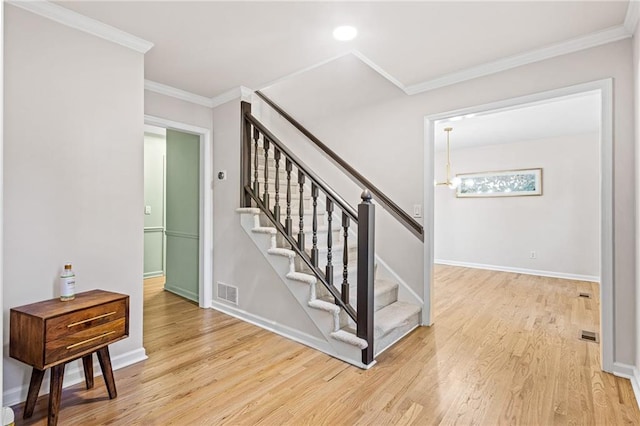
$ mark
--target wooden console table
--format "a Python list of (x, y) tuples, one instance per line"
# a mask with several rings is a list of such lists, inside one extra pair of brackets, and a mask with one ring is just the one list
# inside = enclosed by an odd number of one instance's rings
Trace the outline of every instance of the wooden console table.
[(10, 356), (33, 367), (23, 418), (28, 418), (32, 416), (45, 371), (51, 367), (51, 373), (48, 415), (48, 425), (57, 425), (65, 363), (82, 358), (87, 390), (93, 387), (93, 367), (92, 354), (96, 351), (110, 399), (114, 399), (117, 395), (108, 348), (110, 344), (129, 336), (129, 296), (101, 290), (93, 290), (77, 294), (74, 300), (62, 302), (58, 298), (10, 309)]

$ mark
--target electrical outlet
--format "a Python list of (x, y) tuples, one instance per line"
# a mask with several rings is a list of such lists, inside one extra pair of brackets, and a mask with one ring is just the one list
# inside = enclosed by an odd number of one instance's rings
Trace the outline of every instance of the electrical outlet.
[(146, 205), (145, 208), (145, 215), (150, 215), (151, 213), (151, 207), (150, 205)]
[(422, 212), (421, 205), (414, 205), (413, 208), (413, 217), (417, 218), (421, 218), (422, 216)]
[(534, 250), (530, 251), (530, 255), (529, 258), (531, 259), (535, 259), (537, 258), (537, 254), (536, 251), (532, 251)]

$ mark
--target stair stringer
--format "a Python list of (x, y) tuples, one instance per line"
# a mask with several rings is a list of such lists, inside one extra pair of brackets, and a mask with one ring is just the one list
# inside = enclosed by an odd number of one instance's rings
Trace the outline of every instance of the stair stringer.
[(296, 271), (295, 266), (296, 252), (277, 246), (276, 231), (275, 227), (261, 226), (260, 221), (261, 211), (256, 208), (241, 208), (236, 210), (240, 215), (242, 227), (256, 245), (265, 258), (272, 266), (292, 294), (296, 299), (328, 343), (321, 348), (314, 344), (309, 345), (345, 362), (364, 369), (370, 368), (376, 362), (366, 365), (361, 362), (361, 350), (366, 346), (366, 342), (353, 334), (341, 329), (341, 308), (334, 304), (316, 298), (316, 278), (312, 275)]

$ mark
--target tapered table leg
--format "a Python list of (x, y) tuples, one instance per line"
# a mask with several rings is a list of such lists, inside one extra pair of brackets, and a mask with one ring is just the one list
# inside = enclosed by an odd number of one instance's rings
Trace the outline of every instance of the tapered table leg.
[(44, 377), (45, 371), (33, 368), (29, 386), (27, 398), (25, 404), (23, 415), (24, 419), (30, 418), (33, 414), (39, 391)]
[(89, 389), (93, 388), (94, 384), (93, 364), (92, 359), (92, 353), (83, 357), (82, 359), (85, 379), (86, 388)]
[(48, 416), (48, 426), (53, 426), (57, 425), (62, 389), (63, 380), (65, 365), (64, 363), (51, 367), (50, 390)]
[(117, 394), (115, 382), (113, 374), (111, 362), (108, 347), (104, 347), (97, 350), (97, 354), (99, 362), (103, 375), (110, 399), (116, 398)]

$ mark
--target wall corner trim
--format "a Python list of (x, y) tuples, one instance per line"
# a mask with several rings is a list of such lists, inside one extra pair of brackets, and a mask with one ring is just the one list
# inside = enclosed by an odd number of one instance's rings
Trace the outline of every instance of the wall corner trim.
[(167, 85), (150, 80), (145, 79), (144, 89), (149, 91), (171, 97), (188, 102), (210, 108), (214, 108), (235, 99), (248, 100), (254, 91), (246, 86), (239, 86), (212, 98), (199, 95)]
[(145, 90), (171, 97), (192, 103), (210, 108), (212, 108), (213, 104), (211, 99), (204, 96), (199, 95), (157, 82), (145, 79), (144, 86)]
[(13, 0), (7, 0), (7, 3), (67, 26), (90, 34), (118, 44), (144, 54), (150, 50), (154, 45), (153, 43), (86, 16), (73, 11), (57, 4), (44, 0), (31, 0), (27, 1)]
[(221, 94), (210, 99), (211, 107), (214, 108), (221, 105), (233, 100), (238, 99), (244, 100), (248, 98), (253, 92), (252, 90), (244, 86), (239, 86)]
[(628, 6), (623, 26), (624, 25), (625, 30), (631, 35), (634, 35), (638, 22), (640, 19), (640, 0), (630, 0)]
[(633, 391), (635, 396), (636, 402), (640, 409), (640, 372), (637, 367), (631, 365), (615, 362), (614, 363), (613, 370), (613, 374), (616, 376), (629, 379), (631, 383)]

